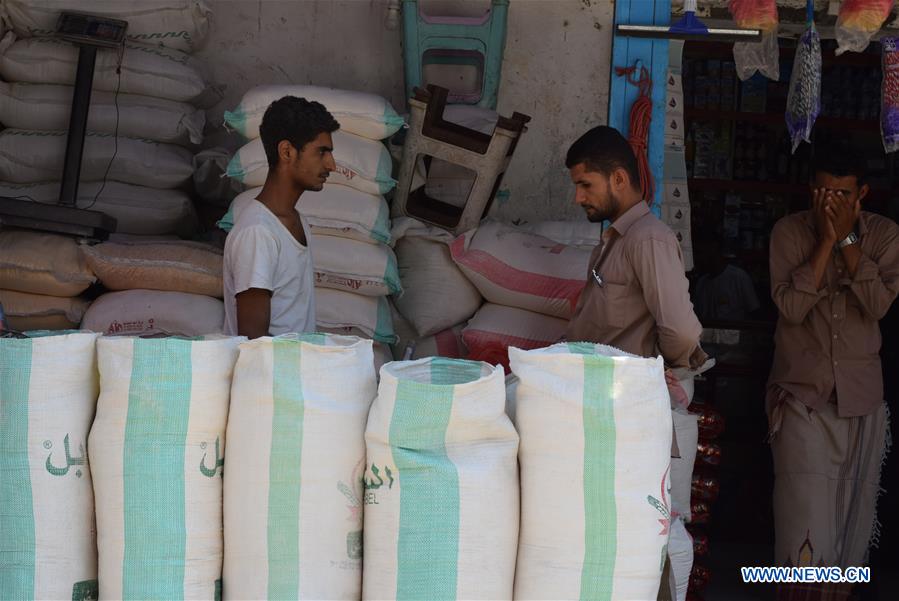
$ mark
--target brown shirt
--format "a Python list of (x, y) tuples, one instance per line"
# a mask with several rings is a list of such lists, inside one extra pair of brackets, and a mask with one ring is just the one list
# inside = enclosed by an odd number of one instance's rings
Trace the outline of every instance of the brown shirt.
[[(698, 343), (702, 328), (693, 311), (689, 296), (680, 246), (673, 232), (652, 214), (646, 204), (640, 202), (611, 224), (592, 254), (586, 284), (566, 333), (567, 340), (606, 344), (643, 357), (662, 356), (669, 367), (699, 367), (708, 359)], [(604, 283), (599, 284), (593, 274), (594, 267)]]
[(827, 265), (821, 290), (817, 289), (813, 268), (809, 261), (817, 242), (814, 216), (809, 210), (782, 218), (773, 229), (770, 246), (770, 266), (772, 297), (779, 310), (779, 318), (775, 335), (775, 354), (769, 381), (769, 396), (780, 387), (812, 409), (821, 409), (835, 392), (840, 417), (867, 415), (874, 412), (883, 401), (883, 386), (879, 352), (881, 340), (878, 322), (886, 313), (899, 291), (899, 227), (887, 218), (865, 212), (860, 213), (858, 228), (861, 255), (854, 278), (850, 276), (841, 252), (835, 251)]

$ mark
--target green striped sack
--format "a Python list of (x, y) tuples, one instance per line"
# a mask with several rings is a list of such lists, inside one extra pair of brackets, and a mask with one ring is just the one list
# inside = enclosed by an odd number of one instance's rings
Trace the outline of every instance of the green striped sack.
[(362, 571), (362, 476), (365, 460), (364, 432), (368, 411), (377, 391), (371, 340), (323, 334), (289, 334), (273, 338), (261, 338), (242, 344), (234, 376), (228, 428), (228, 470), (224, 480), (225, 551), (223, 591), (225, 599), (360, 599)]
[(519, 488), (517, 463), (518, 435), (504, 411), (505, 395), (503, 369), (479, 362), (434, 357), (415, 361), (392, 362), (384, 366), (366, 430), (367, 462), (365, 485), (363, 599), (433, 600), (478, 599), (511, 599), (519, 527)]
[(97, 557), (94, 521), (94, 498), (86, 445), (99, 391), (95, 347), (98, 333), (33, 333), (26, 339), (0, 338), (0, 600), (57, 599), (97, 599)]
[(220, 596), (223, 548), (222, 519), (222, 473), (224, 469), (225, 435), (232, 374), (241, 338), (212, 337), (208, 339), (103, 337), (97, 343), (101, 390), (95, 420), (89, 439), (96, 497), (100, 592), (103, 599), (211, 600)]
[[(374, 244), (390, 244), (391, 238), (389, 208), (382, 196), (367, 193), (345, 186), (326, 183), (320, 192), (305, 192), (297, 203), (296, 208), (306, 220), (313, 233), (346, 238)], [(216, 224), (221, 229), (227, 232), (231, 230), (245, 207), (257, 197), (261, 191), (261, 187), (244, 191), (233, 200), (227, 212)]]
[[(369, 194), (385, 194), (395, 187), (396, 181), (391, 175), (393, 166), (391, 155), (383, 143), (337, 130), (332, 133), (333, 153), (336, 169), (329, 175), (328, 182), (347, 186)], [(268, 174), (268, 162), (261, 139), (257, 138), (247, 143), (234, 154), (226, 170), (227, 175), (248, 187), (262, 186), (265, 182)]]
[(351, 90), (334, 89), (309, 85), (289, 84), (287, 85), (263, 85), (252, 88), (243, 96), (238, 106), (232, 111), (225, 111), (224, 115), (225, 125), (249, 139), (258, 138), (260, 125), (264, 114), (271, 103), (285, 96), (294, 96), (321, 103), (338, 122), (342, 131), (373, 140), (380, 140), (390, 137), (404, 125), (404, 121), (386, 99), (375, 94)]
[(510, 404), (521, 439), (519, 458), (521, 470), (521, 530), (515, 586), (515, 599), (580, 599), (586, 601), (656, 599), (667, 550), (670, 520), (669, 475), (672, 423), (662, 358), (644, 359), (601, 345), (571, 342), (531, 351), (509, 348), (511, 368), (519, 380)]

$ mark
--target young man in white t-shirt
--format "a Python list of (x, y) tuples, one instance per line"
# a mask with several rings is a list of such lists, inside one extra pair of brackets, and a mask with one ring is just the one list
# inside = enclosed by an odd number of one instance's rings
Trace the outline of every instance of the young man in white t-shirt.
[(240, 212), (226, 240), (224, 255), (224, 274), (225, 334), (254, 337), (315, 331), (314, 276), (308, 225), (295, 207), (304, 191), (321, 191), (330, 172), (335, 170), (331, 133), (339, 129), (339, 124), (322, 104), (289, 95), (272, 103), (266, 111), (260, 126), (260, 134), (269, 164), (269, 172), (262, 190), (253, 202)]

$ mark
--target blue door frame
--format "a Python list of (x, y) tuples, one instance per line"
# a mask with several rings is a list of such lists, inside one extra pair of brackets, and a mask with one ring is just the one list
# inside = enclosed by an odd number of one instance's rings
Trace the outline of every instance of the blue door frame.
[[(669, 44), (667, 40), (656, 40), (624, 37), (613, 34), (613, 44), (608, 115), (608, 124), (627, 136), (629, 132), (630, 112), (632, 105), (638, 94), (637, 88), (627, 82), (626, 77), (615, 76), (615, 67), (633, 66), (638, 59), (648, 70), (652, 79), (652, 118), (648, 142), (648, 161), (655, 184), (653, 211), (659, 217), (663, 197), (664, 129)], [(671, 0), (615, 0), (615, 24), (670, 25)]]

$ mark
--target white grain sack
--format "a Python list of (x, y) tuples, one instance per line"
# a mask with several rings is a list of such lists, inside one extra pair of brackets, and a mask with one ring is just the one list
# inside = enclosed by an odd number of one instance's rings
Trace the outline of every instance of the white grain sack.
[[(164, 190), (139, 186), (109, 180), (105, 185), (101, 182), (82, 182), (78, 188), (77, 207), (103, 212), (116, 219), (116, 232), (126, 234), (149, 235), (177, 234), (190, 235), (196, 231), (197, 219), (191, 198), (181, 190)], [(15, 184), (0, 181), (0, 195), (48, 204), (57, 204), (59, 197), (59, 183)]]
[(221, 300), (207, 296), (177, 292), (134, 289), (104, 294), (91, 303), (80, 323), (82, 329), (110, 335), (159, 335), (202, 336), (222, 333), (224, 320), (224, 305)]
[(317, 328), (324, 329), (347, 328), (357, 328), (370, 338), (376, 341), (392, 345), (396, 340), (389, 303), (386, 297), (364, 296), (336, 289), (315, 287), (316, 320)]
[(239, 104), (233, 111), (226, 111), (224, 115), (225, 123), (248, 139), (259, 138), (259, 128), (264, 114), (271, 103), (285, 96), (294, 96), (321, 103), (338, 122), (343, 131), (374, 140), (380, 140), (390, 136), (403, 126), (404, 122), (387, 100), (375, 94), (357, 91), (336, 89), (307, 85), (263, 85), (251, 89), (244, 95)]
[[(121, 53), (121, 66), (119, 74), (120, 54), (118, 49), (98, 48), (92, 84), (93, 90), (150, 96), (183, 102), (187, 102), (199, 97), (209, 86), (201, 74), (198, 62), (187, 54), (176, 50), (130, 42), (126, 42)], [(74, 85), (79, 55), (78, 46), (56, 37), (40, 37), (16, 40), (14, 34), (7, 34), (0, 45), (0, 73), (5, 81), (70, 85)]]
[(433, 235), (427, 230), (417, 230), (408, 233), (397, 241), (395, 248), (400, 278), (404, 292), (403, 296), (395, 300), (396, 307), (422, 337), (429, 336), (467, 320), (478, 310), (483, 300), (479, 292), (453, 262), (447, 241)]
[[(385, 194), (395, 187), (397, 181), (392, 178), (392, 160), (389, 152), (383, 143), (338, 130), (332, 133), (333, 153), (336, 169), (329, 175), (328, 183), (348, 186), (370, 194)], [(245, 145), (234, 154), (227, 168), (227, 175), (250, 187), (263, 186), (268, 174), (268, 163), (261, 138), (256, 138)]]
[(19, 339), (0, 339), (0, 533), (0, 599), (97, 599), (97, 559), (91, 467), (87, 460), (86, 446), (99, 392), (94, 334), (70, 333), (64, 335)]
[(101, 391), (89, 440), (89, 453), (94, 476), (101, 599), (214, 599), (221, 589), (223, 549), (222, 486), (226, 429), (232, 374), (241, 338), (225, 338), (204, 341), (173, 338), (150, 339), (102, 337), (97, 344)]
[[(304, 192), (296, 205), (297, 210), (305, 217), (313, 233), (353, 239), (374, 244), (382, 243), (389, 244), (391, 240), (389, 209), (383, 197), (378, 195), (369, 194), (344, 186), (326, 183), (320, 192)], [(261, 191), (261, 187), (244, 191), (233, 200), (228, 211), (217, 224), (223, 231), (230, 231), (244, 207), (249, 203), (254, 201)]]
[(511, 599), (519, 524), (519, 490), (517, 460), (518, 436), (505, 412), (505, 388), (502, 370), (480, 362), (435, 358), (389, 363), (382, 368), (377, 398), (371, 409), (366, 430), (367, 468), (365, 475), (365, 515), (363, 599)]
[[(91, 96), (91, 103), (87, 126), (90, 131), (149, 139), (161, 142), (201, 144), (203, 140), (203, 129), (205, 125), (205, 113), (185, 103), (147, 96), (121, 93), (117, 96), (112, 92), (94, 91)], [(6, 127), (33, 130), (68, 130), (74, 87), (62, 85), (0, 82), (0, 120)]]
[(224, 484), (225, 539), (224, 592), (225, 599), (360, 599), (362, 581), (362, 475), (365, 465), (365, 427), (368, 411), (377, 391), (371, 341), (319, 333), (261, 338), (242, 344), (233, 379), (228, 429), (228, 461)]
[(57, 0), (5, 0), (2, 4), (3, 17), (20, 36), (46, 36), (55, 34), (60, 11), (71, 10), (128, 21), (126, 36), (129, 40), (154, 45), (159, 45), (187, 52), (195, 51), (201, 47), (207, 34), (212, 13), (202, 0), (142, 0), (138, 3), (114, 0)]
[(602, 345), (571, 343), (530, 351), (510, 349), (511, 368), (519, 380), (512, 404), (521, 441), (519, 457), (521, 469), (521, 530), (515, 586), (515, 599), (655, 599), (665, 561), (671, 516), (669, 479), (672, 421), (662, 358), (642, 359)]
[[(103, 181), (104, 176), (111, 180), (156, 188), (174, 188), (184, 185), (193, 175), (192, 152), (177, 145), (158, 142), (147, 139), (119, 136), (118, 140), (110, 134), (88, 132), (85, 139), (81, 170), (81, 181)], [(34, 130), (6, 129), (0, 133), (0, 181), (19, 183), (33, 183), (57, 180), (62, 176), (67, 136), (67, 132)]]
[(313, 235), (311, 245), (315, 275), (315, 283), (317, 287), (332, 288), (367, 296), (385, 296), (393, 294), (403, 294), (395, 255), (388, 245), (372, 245), (355, 240), (340, 237), (324, 235)]

